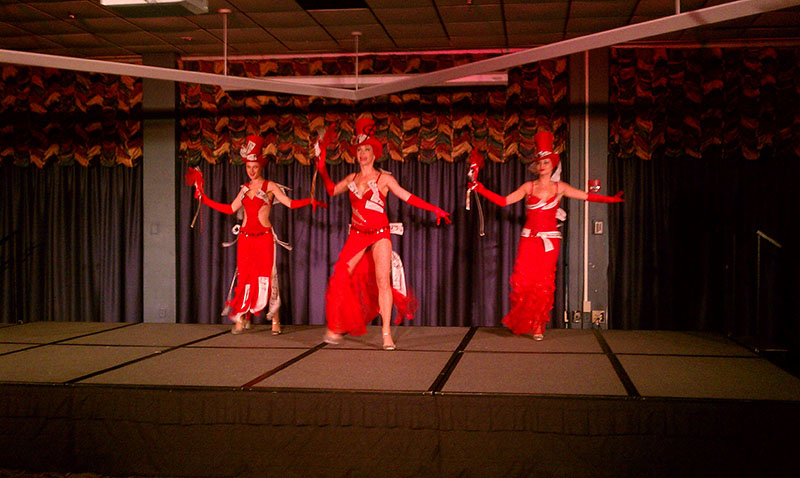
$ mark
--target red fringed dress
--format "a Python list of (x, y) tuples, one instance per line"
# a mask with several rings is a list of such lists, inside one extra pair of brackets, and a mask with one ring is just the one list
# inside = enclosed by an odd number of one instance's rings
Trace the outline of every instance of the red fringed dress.
[(267, 192), (268, 181), (266, 179), (253, 198), (248, 197), (249, 185), (243, 186), (241, 194), (241, 199), (246, 215), (246, 220), (239, 233), (237, 243), (237, 261), (238, 275), (233, 299), (227, 304), (230, 308), (229, 317), (236, 322), (243, 315), (249, 312), (256, 314), (265, 308), (268, 304), (271, 292), (270, 285), (274, 259), (274, 239), (271, 228), (263, 226), (259, 220), (259, 210), (265, 205), (272, 207)]
[(561, 195), (557, 194), (546, 200), (542, 200), (535, 196), (529, 194), (526, 199), (526, 222), (522, 232), (517, 255), (510, 281), (511, 288), (509, 313), (503, 318), (502, 323), (516, 334), (535, 333), (543, 333), (546, 324), (549, 320), (554, 301), (556, 268), (562, 234), (558, 231), (556, 216)]
[[(366, 324), (375, 319), (380, 313), (374, 261), (370, 246), (381, 239), (390, 239), (390, 227), (385, 208), (386, 197), (380, 193), (376, 180), (367, 182), (369, 188), (362, 196), (353, 180), (348, 185), (352, 210), (351, 225), (349, 235), (335, 265), (333, 274), (329, 280), (326, 296), (326, 308), (327, 326), (334, 333), (341, 334), (362, 335), (366, 333)], [(405, 296), (398, 288), (392, 287), (393, 302), (397, 309), (396, 324), (413, 317), (417, 303), (410, 291)], [(348, 271), (347, 263), (361, 251), (367, 249), (351, 273)]]

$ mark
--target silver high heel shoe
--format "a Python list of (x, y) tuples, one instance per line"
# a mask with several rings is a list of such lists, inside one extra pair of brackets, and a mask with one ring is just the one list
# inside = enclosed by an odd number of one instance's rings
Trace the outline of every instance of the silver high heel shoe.
[[(391, 351), (396, 350), (396, 345), (394, 344), (385, 344), (382, 346), (384, 350)], [(381, 335), (391, 337), (391, 333), (384, 333)]]

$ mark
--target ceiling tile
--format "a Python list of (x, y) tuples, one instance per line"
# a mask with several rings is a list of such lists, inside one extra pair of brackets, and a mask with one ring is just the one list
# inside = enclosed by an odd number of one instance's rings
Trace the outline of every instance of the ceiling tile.
[(507, 22), (507, 28), (509, 36), (513, 35), (526, 35), (537, 32), (546, 33), (561, 33), (564, 29), (564, 21), (562, 20), (557, 22), (551, 21)]
[(28, 36), (29, 32), (19, 28), (15, 25), (7, 23), (0, 22), (0, 38), (5, 37), (9, 37), (21, 35), (24, 36)]
[[(218, 38), (214, 36), (207, 31), (198, 29), (192, 31), (170, 32), (159, 32), (154, 34), (163, 41), (171, 44), (175, 44), (181, 47), (187, 44), (195, 45), (196, 44), (219, 44), (221, 51), (223, 43), (222, 37)], [(185, 40), (184, 37), (191, 37), (189, 41)]]
[(452, 48), (452, 45), (446, 37), (417, 37), (409, 36), (407, 37), (403, 37), (397, 40), (398, 45), (400, 48), (413, 49), (441, 49)]
[(744, 37), (756, 39), (761, 38), (783, 38), (796, 40), (800, 35), (800, 25), (796, 25), (792, 27), (774, 28), (749, 28), (740, 34)]
[[(379, 10), (375, 10), (375, 14), (380, 21), (385, 25), (407, 25), (439, 23), (439, 18), (434, 8), (430, 7), (418, 8), (388, 8)], [(413, 21), (408, 20), (413, 18)]]
[(538, 2), (534, 4), (528, 3), (522, 4), (518, 3), (510, 4), (505, 4), (504, 8), (505, 12), (505, 17), (507, 21), (537, 21), (566, 18), (569, 8), (569, 2), (552, 2), (542, 3)]
[(628, 0), (606, 0), (604, 1), (573, 1), (570, 6), (570, 10), (569, 15), (574, 18), (588, 18), (593, 19), (607, 17), (615, 17), (622, 16), (627, 17), (631, 16), (634, 3)]
[[(385, 9), (397, 7), (399, 3), (406, 7), (428, 7), (432, 5), (433, 0), (366, 0), (366, 2), (373, 10), (378, 9)], [(436, 0), (436, 5), (441, 5), (442, 1)]]
[(418, 23), (420, 24), (386, 25), (387, 30), (394, 40), (399, 43), (399, 40), (404, 38), (417, 40), (427, 38), (446, 37), (445, 33), (439, 23), (432, 23), (428, 24)]
[(20, 23), (19, 26), (27, 31), (36, 33), (45, 32), (49, 35), (60, 34), (76, 34), (87, 33), (84, 29), (79, 28), (72, 24), (67, 22), (55, 20), (49, 20), (51, 21), (31, 22)]
[(311, 16), (324, 26), (344, 26), (351, 25), (374, 24), (378, 22), (376, 18), (368, 9), (354, 9), (345, 11), (328, 10), (322, 11), (314, 11), (308, 12)]
[(284, 43), (290, 51), (306, 52), (304, 51), (313, 52), (318, 52), (335, 51), (339, 50), (338, 44), (332, 40), (318, 40), (314, 41), (308, 40), (303, 40), (299, 41), (285, 41)]
[(303, 27), (318, 25), (311, 16), (303, 11), (299, 12), (258, 13), (248, 15), (257, 23), (264, 28), (273, 28), (278, 27), (282, 28)]
[(331, 40), (330, 36), (322, 27), (316, 26), (289, 28), (267, 28), (267, 31), (279, 40), (283, 42), (292, 41), (324, 41)]
[[(355, 29), (360, 32), (359, 43), (372, 40), (390, 40), (383, 28), (377, 24), (371, 25), (358, 25)], [(326, 26), (327, 31), (336, 39), (341, 42), (349, 40), (354, 42), (354, 37), (352, 34), (354, 27), (346, 26)]]
[(467, 48), (471, 49), (490, 48), (502, 48), (506, 47), (505, 37), (502, 35), (497, 35), (475, 36), (469, 35), (471, 36), (451, 36), (451, 43), (453, 48)]
[(800, 26), (800, 10), (794, 9), (766, 13), (757, 16), (752, 23), (752, 27), (770, 27), (774, 26), (787, 27), (795, 27)]
[[(359, 52), (376, 52), (397, 50), (397, 46), (389, 38), (384, 36), (384, 38), (361, 38), (359, 41)], [(355, 51), (354, 44), (350, 44), (340, 41), (340, 46), (346, 50)]]
[(40, 36), (22, 35), (24, 36), (8, 37), (4, 37), (0, 38), (0, 48), (12, 50), (36, 50), (44, 48), (51, 48), (59, 46), (58, 44)]
[[(227, 38), (229, 43), (246, 42), (258, 42), (280, 44), (275, 38), (271, 36), (264, 30), (260, 28), (239, 28), (237, 29), (232, 29), (227, 31)], [(224, 34), (224, 30), (209, 30), (209, 33), (218, 38), (223, 38)]]
[(58, 19), (68, 19), (70, 14), (74, 15), (78, 18), (100, 18), (114, 16), (97, 2), (83, 0), (81, 1), (37, 1), (29, 2), (31, 6)]
[(165, 17), (163, 18), (133, 18), (129, 19), (130, 22), (145, 30), (155, 32), (162, 32), (189, 31), (197, 29), (199, 27), (184, 17)]
[[(467, 4), (467, 0), (433, 0), (438, 7), (462, 6)], [(473, 0), (472, 2), (473, 6), (478, 6), (499, 5), (504, 2), (501, 0)]]
[(193, 24), (206, 29), (218, 28), (222, 28), (226, 20), (228, 28), (250, 28), (256, 26), (255, 22), (247, 15), (240, 13), (234, 12), (227, 15), (223, 19), (223, 15), (203, 15), (193, 16), (188, 18)]
[[(639, 16), (643, 16), (664, 17), (670, 15), (675, 14), (675, 1), (661, 0), (640, 0), (635, 10), (634, 15)], [(684, 13), (701, 8), (705, 6), (705, 0), (681, 0), (680, 5), (681, 13)]]
[(17, 2), (14, 2), (10, 4), (0, 4), (0, 21), (11, 22), (44, 21), (53, 19), (53, 16), (32, 7), (26, 4)]
[(57, 44), (67, 47), (89, 47), (108, 46), (107, 42), (94, 35), (86, 33), (82, 33), (80, 34), (70, 34), (48, 35), (43, 35), (42, 37), (50, 40)]
[(88, 31), (100, 33), (107, 32), (113, 32), (117, 33), (133, 31), (140, 31), (139, 27), (121, 18), (110, 17), (108, 18), (92, 18), (79, 20), (79, 24)]
[(484, 6), (476, 5), (467, 6), (462, 4), (461, 6), (451, 7), (440, 7), (439, 9), (442, 19), (445, 23), (466, 22), (478, 22), (485, 21), (490, 22), (494, 21), (497, 22), (502, 21), (502, 10), (500, 5), (488, 5)]
[[(228, 2), (234, 8), (242, 11), (251, 12), (276, 12), (303, 11), (296, 1), (292, 0), (231, 0)], [(214, 5), (216, 0), (209, 0), (209, 11), (217, 11), (220, 7)], [(214, 7), (212, 10), (212, 4)]]
[(625, 26), (627, 21), (627, 17), (599, 17), (595, 18), (571, 18), (568, 20), (566, 28), (567, 32), (590, 33), (599, 32)]
[(504, 34), (502, 22), (488, 22), (471, 22), (447, 23), (446, 26), (450, 37), (459, 36), (473, 36), (479, 38), (483, 36), (489, 36), (496, 35), (503, 36)]
[(115, 45), (121, 46), (122, 45), (130, 45), (145, 44), (149, 42), (160, 42), (159, 38), (153, 34), (142, 31), (138, 31), (136, 32), (114, 33), (109, 33), (99, 34), (100, 37)]
[(526, 35), (522, 34), (517, 34), (513, 35), (509, 33), (509, 47), (516, 48), (528, 48), (532, 46), (538, 46), (556, 42), (563, 40), (564, 38), (562, 33), (555, 33), (535, 32), (535, 31)]

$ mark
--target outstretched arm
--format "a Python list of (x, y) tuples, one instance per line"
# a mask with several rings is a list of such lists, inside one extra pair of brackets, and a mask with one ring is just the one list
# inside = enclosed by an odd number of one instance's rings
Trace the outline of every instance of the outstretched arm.
[(216, 210), (225, 214), (231, 215), (235, 212), (242, 206), (241, 198), (241, 193), (237, 195), (235, 200), (230, 204), (221, 203), (214, 201), (207, 196), (198, 188), (194, 194), (200, 199), (201, 203), (206, 205)]
[(331, 196), (335, 196), (347, 191), (348, 180), (346, 178), (338, 183), (334, 183), (328, 174), (326, 166), (327, 146), (335, 137), (335, 132), (332, 124), (327, 130), (317, 146), (318, 150), (316, 165), (317, 170), (322, 178), (327, 193)]
[(516, 203), (524, 198), (529, 188), (529, 183), (525, 183), (516, 190), (508, 195), (503, 197), (487, 189), (482, 183), (475, 181), (468, 185), (469, 188), (482, 195), (499, 206), (504, 207), (508, 205)]
[(386, 184), (390, 191), (396, 195), (400, 199), (411, 205), (434, 213), (437, 218), (437, 226), (439, 225), (442, 219), (444, 219), (445, 223), (450, 224), (449, 213), (436, 206), (426, 202), (403, 188), (399, 184), (393, 177), (387, 175)]
[(267, 191), (273, 193), (275, 198), (282, 204), (292, 209), (303, 207), (310, 205), (324, 207), (322, 208), (327, 208), (327, 204), (312, 198), (306, 198), (297, 200), (289, 198), (275, 183), (270, 181), (267, 187)]
[(619, 191), (615, 196), (607, 196), (585, 192), (577, 189), (564, 182), (560, 182), (560, 187), (563, 187), (564, 195), (569, 198), (584, 200), (591, 202), (606, 203), (617, 203), (624, 202), (623, 196), (623, 191)]

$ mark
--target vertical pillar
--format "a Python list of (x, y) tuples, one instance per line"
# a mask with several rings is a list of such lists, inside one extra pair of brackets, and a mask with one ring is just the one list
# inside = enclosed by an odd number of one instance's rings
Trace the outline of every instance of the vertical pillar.
[[(568, 152), (569, 174), (568, 180), (572, 186), (587, 191), (589, 179), (599, 179), (601, 183), (601, 194), (614, 193), (607, 191), (608, 127), (608, 48), (570, 55), (570, 131)], [(567, 318), (572, 328), (584, 328), (593, 326), (592, 317), (602, 313), (602, 322), (595, 324), (607, 329), (608, 319), (608, 264), (609, 248), (607, 232), (608, 215), (607, 211), (608, 205), (575, 201), (571, 201), (567, 225), (568, 271)]]
[[(176, 85), (173, 81), (143, 79), (143, 109), (144, 113), (143, 136), (143, 284), (143, 322), (176, 322), (177, 242), (176, 234), (177, 212), (176, 187), (176, 124), (175, 120), (176, 100)], [(175, 54), (145, 54), (142, 63), (151, 66), (174, 68), (176, 64)]]

